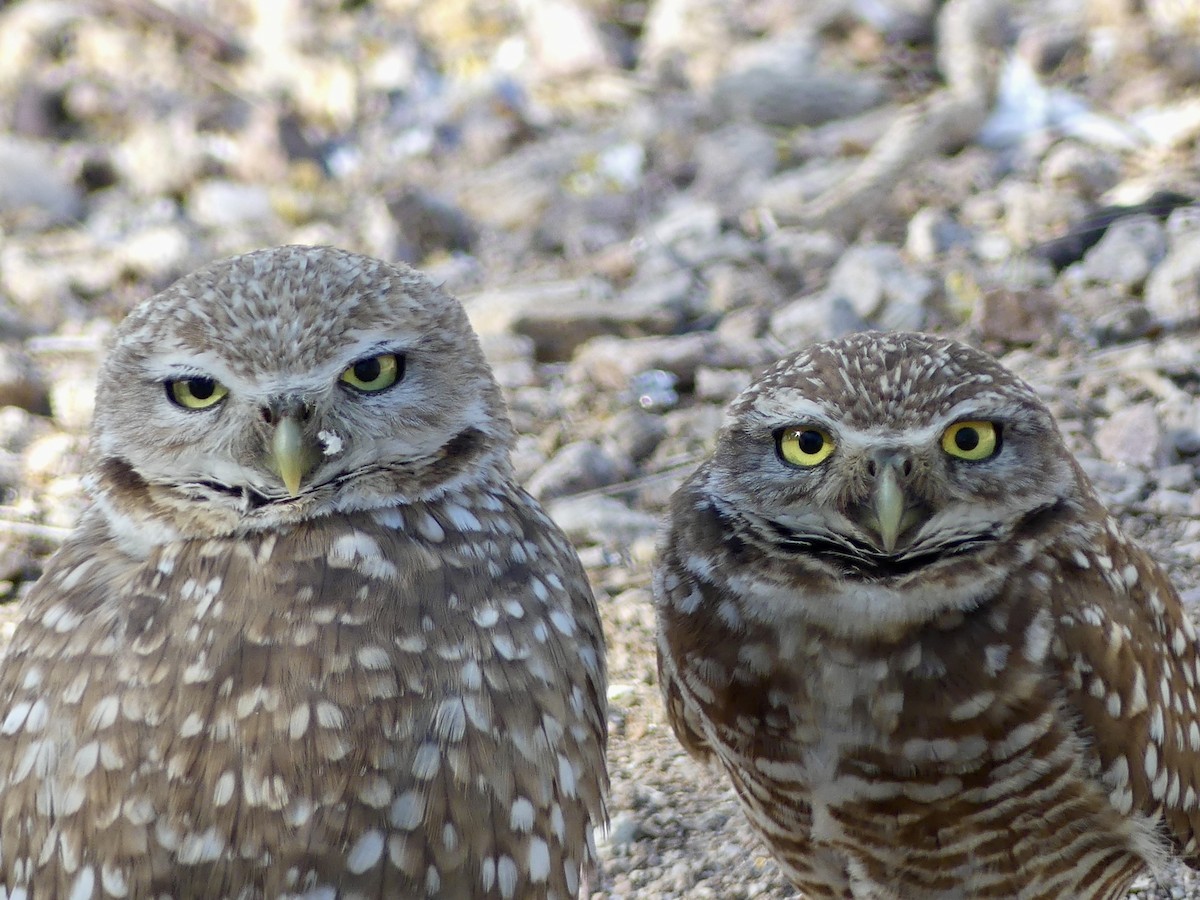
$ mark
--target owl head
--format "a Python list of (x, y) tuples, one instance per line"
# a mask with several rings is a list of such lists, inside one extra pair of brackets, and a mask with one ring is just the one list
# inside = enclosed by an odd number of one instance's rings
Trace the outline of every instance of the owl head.
[[(433, 497), (461, 486), (463, 479), (505, 475), (512, 436), (501, 395), (460, 304), (413, 270), (332, 248), (285, 246), (227, 259), (188, 275), (133, 310), (116, 331), (113, 347), (100, 373), (91, 448), (93, 493), (114, 516), (123, 507), (151, 510), (169, 532), (185, 535), (230, 533), (341, 511), (375, 508)], [(139, 492), (142, 504), (120, 503), (129, 492)]]
[(845, 622), (911, 622), (942, 606), (968, 606), (986, 587), (987, 578), (1022, 564), (1020, 557), (1058, 517), (1045, 514), (1082, 502), (1090, 490), (1066, 449), (1050, 413), (1031, 388), (988, 355), (954, 341), (920, 334), (866, 333), (811, 347), (780, 361), (735, 400), (711, 460), (701, 475), (706, 493), (741, 516), (759, 544), (814, 585), (859, 585)]

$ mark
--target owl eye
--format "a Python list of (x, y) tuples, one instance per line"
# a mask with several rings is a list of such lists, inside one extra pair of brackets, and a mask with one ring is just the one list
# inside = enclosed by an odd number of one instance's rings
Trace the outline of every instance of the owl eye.
[(804, 467), (810, 467), (820, 464), (832, 454), (835, 446), (833, 439), (826, 431), (812, 427), (793, 427), (783, 429), (777, 436), (779, 455), (787, 462), (793, 465)]
[(942, 435), (942, 447), (945, 452), (953, 457), (969, 461), (979, 461), (992, 457), (998, 452), (1000, 445), (1000, 433), (996, 423), (970, 420), (953, 424)]
[(359, 360), (345, 370), (340, 376), (340, 380), (358, 391), (370, 393), (382, 391), (392, 386), (400, 380), (404, 372), (404, 358), (401, 354), (387, 353)]
[(169, 400), (176, 405), (189, 410), (201, 410), (217, 405), (228, 393), (228, 389), (211, 378), (203, 377), (193, 377), (182, 379), (170, 379), (165, 382), (166, 393)]

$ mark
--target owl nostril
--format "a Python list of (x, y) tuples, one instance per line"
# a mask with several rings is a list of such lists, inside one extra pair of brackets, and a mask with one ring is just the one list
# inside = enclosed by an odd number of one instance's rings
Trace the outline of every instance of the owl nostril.
[(277, 425), (282, 418), (290, 417), (299, 422), (304, 423), (310, 421), (314, 412), (314, 404), (294, 399), (284, 399), (273, 401), (260, 407), (260, 415), (263, 421), (269, 425)]
[(867, 460), (866, 469), (868, 476), (873, 479), (878, 478), (882, 470), (889, 468), (895, 471), (903, 478), (907, 478), (911, 476), (914, 470), (914, 465), (912, 457), (901, 450), (892, 449), (878, 451)]

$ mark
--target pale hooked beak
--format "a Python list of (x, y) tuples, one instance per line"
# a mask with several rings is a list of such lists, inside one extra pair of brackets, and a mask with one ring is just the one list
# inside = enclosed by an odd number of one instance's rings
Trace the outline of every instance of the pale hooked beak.
[(878, 537), (880, 547), (887, 554), (895, 553), (901, 535), (929, 514), (928, 506), (906, 493), (905, 478), (900, 472), (907, 474), (908, 464), (903, 457), (890, 454), (876, 459), (872, 472), (874, 476), (874, 487), (868, 504), (864, 503), (859, 515), (859, 522)]
[(900, 533), (904, 524), (903, 520), (906, 509), (905, 499), (894, 465), (885, 465), (878, 479), (873, 504), (875, 523), (884, 550), (889, 553), (894, 551)]
[(312, 471), (321, 457), (312, 434), (312, 406), (300, 398), (291, 396), (275, 398), (263, 406), (261, 412), (264, 419), (274, 429), (271, 435), (269, 465), (278, 473), (291, 498), (299, 495), (303, 478)]
[(310, 467), (305, 460), (306, 456), (304, 440), (301, 425), (293, 415), (284, 415), (276, 425), (272, 440), (272, 449), (274, 461), (285, 486), (292, 497), (298, 496), (302, 479)]

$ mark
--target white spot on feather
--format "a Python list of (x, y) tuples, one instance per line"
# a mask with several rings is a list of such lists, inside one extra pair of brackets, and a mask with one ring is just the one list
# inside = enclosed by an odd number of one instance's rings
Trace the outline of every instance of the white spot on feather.
[(1144, 758), (1144, 771), (1148, 779), (1154, 779), (1158, 772), (1158, 751), (1156, 746), (1152, 743), (1147, 745)]
[(220, 807), (229, 803), (234, 796), (236, 784), (234, 774), (230, 771), (225, 771), (218, 778), (213, 791), (213, 802), (214, 806)]
[(315, 811), (315, 804), (307, 798), (298, 798), (293, 800), (286, 810), (284, 816), (284, 821), (293, 828), (302, 828), (308, 823)]
[(323, 728), (334, 729), (340, 729), (345, 727), (345, 718), (343, 712), (338, 706), (326, 701), (319, 701), (316, 706), (316, 711), (318, 724)]
[(384, 508), (375, 510), (371, 514), (372, 518), (379, 524), (386, 528), (401, 531), (404, 529), (405, 522), (403, 514), (397, 509), (393, 508)]
[(531, 841), (529, 847), (528, 871), (531, 882), (536, 883), (545, 882), (548, 878), (550, 870), (550, 857), (548, 845), (544, 839), (535, 837)]
[(550, 818), (551, 832), (560, 844), (565, 841), (565, 821), (561, 806), (556, 803), (552, 805)]
[(99, 760), (100, 749), (97, 742), (91, 741), (76, 751), (72, 767), (74, 776), (78, 779), (86, 778), (95, 768)]
[(513, 802), (510, 813), (510, 827), (517, 832), (527, 832), (532, 829), (534, 822), (534, 808), (532, 804), (527, 798), (519, 797)]
[(225, 842), (219, 835), (215, 828), (211, 827), (200, 833), (190, 833), (184, 836), (180, 843), (177, 857), (180, 862), (186, 865), (191, 865), (207, 862), (213, 862), (220, 859), (225, 850)]
[(429, 780), (436, 776), (441, 764), (441, 754), (437, 744), (426, 742), (419, 747), (414, 755), (411, 770), (414, 777), (423, 781)]
[(1129, 782), (1129, 767), (1127, 758), (1122, 755), (1118, 755), (1104, 772), (1102, 777), (1105, 782), (1117, 790), (1125, 789)]
[(1164, 768), (1159, 771), (1159, 775), (1154, 780), (1151, 785), (1151, 793), (1155, 800), (1163, 800), (1166, 791), (1168, 779), (1168, 771)]
[(1130, 692), (1130, 696), (1127, 708), (1127, 715), (1131, 717), (1143, 712), (1148, 706), (1145, 675), (1143, 668), (1139, 665), (1135, 669), (1133, 686)]
[(95, 884), (95, 873), (93, 868), (89, 866), (80, 870), (73, 883), (70, 891), (69, 900), (89, 900), (93, 896)]
[(466, 731), (466, 715), (463, 703), (460, 698), (447, 698), (440, 703), (435, 713), (433, 723), (433, 730), (438, 736), (447, 741), (454, 742), (462, 740)]
[(273, 711), (278, 707), (279, 697), (275, 690), (262, 686), (257, 686), (241, 694), (236, 703), (236, 714), (239, 719), (245, 718), (252, 714), (259, 706), (268, 711)]
[(427, 512), (421, 512), (418, 516), (416, 523), (417, 531), (425, 538), (434, 543), (439, 543), (444, 540), (445, 536), (444, 530), (438, 522)]
[(557, 758), (558, 760), (558, 773), (560, 786), (564, 796), (574, 799), (577, 795), (577, 790), (575, 772), (569, 760), (560, 753)]
[(104, 892), (112, 897), (123, 898), (128, 896), (129, 890), (127, 878), (124, 870), (107, 863), (101, 865), (101, 882)]
[(983, 691), (969, 697), (958, 704), (949, 711), (949, 718), (953, 721), (965, 721), (974, 718), (991, 706), (995, 700), (995, 691)]
[(575, 630), (575, 624), (574, 617), (570, 614), (562, 610), (555, 609), (550, 612), (550, 620), (557, 630), (566, 636), (571, 636)]
[(342, 438), (335, 432), (327, 430), (322, 430), (317, 433), (318, 440), (322, 443), (323, 453), (326, 457), (334, 456), (342, 452), (344, 446)]
[(1008, 656), (1010, 649), (1009, 645), (997, 644), (984, 647), (985, 661), (985, 666), (989, 675), (995, 676), (1004, 670), (1007, 663)]
[(488, 857), (483, 860), (481, 869), (482, 885), (484, 892), (490, 892), (495, 883), (496, 871), (496, 866), (494, 858)]
[(446, 502), (442, 508), (446, 516), (457, 529), (463, 531), (477, 531), (482, 529), (481, 523), (475, 515), (463, 506), (452, 502)]
[(87, 720), (88, 726), (95, 730), (102, 730), (112, 726), (116, 721), (119, 711), (119, 699), (114, 695), (107, 695), (99, 700), (92, 708)]
[(518, 648), (516, 644), (510, 635), (502, 633), (491, 634), (491, 642), (499, 655), (505, 659), (510, 661), (524, 655), (524, 651)]
[(579, 864), (572, 857), (568, 856), (564, 858), (562, 866), (565, 881), (567, 886), (568, 896), (575, 896), (579, 890)]
[(67, 605), (59, 603), (52, 606), (42, 615), (42, 625), (60, 634), (70, 632), (83, 621), (82, 617), (68, 609)]
[(424, 802), (418, 793), (410, 790), (400, 795), (392, 802), (389, 813), (389, 821), (393, 827), (405, 831), (412, 831), (418, 828), (423, 822), (425, 813)]
[(20, 731), (28, 716), (32, 705), (31, 701), (24, 701), (16, 704), (9, 710), (0, 728), (0, 734), (11, 735)]
[(347, 858), (347, 869), (353, 874), (363, 874), (377, 865), (382, 857), (385, 841), (384, 835), (381, 831), (373, 829), (362, 834), (355, 843)]
[(1132, 810), (1133, 798), (1131, 790), (1126, 788), (1111, 792), (1109, 796), (1109, 801), (1116, 810), (1123, 815), (1127, 815)]
[[(96, 559), (85, 560), (85, 561), (74, 567), (59, 579), (59, 587), (63, 593), (70, 592), (82, 582), (84, 575), (95, 565)], [(170, 574), (169, 568), (163, 574)], [(160, 572), (162, 564), (160, 561)]]
[(1176, 656), (1182, 656), (1189, 645), (1186, 637), (1180, 628), (1176, 628), (1173, 634), (1172, 647)]
[(74, 781), (61, 794), (58, 798), (57, 807), (54, 811), (57, 815), (70, 816), (77, 812), (82, 806), (86, 798), (86, 792), (81, 782)]
[(1161, 706), (1156, 705), (1151, 712), (1149, 724), (1149, 734), (1152, 740), (1160, 744), (1164, 743), (1165, 737), (1165, 731), (1163, 711)]
[(289, 718), (288, 727), (288, 732), (290, 740), (296, 740), (302, 737), (306, 732), (308, 728), (310, 720), (310, 709), (307, 703), (302, 703), (295, 708)]
[(352, 531), (341, 536), (334, 541), (327, 555), (328, 563), (339, 568), (355, 568), (369, 577), (382, 580), (395, 578), (398, 574), (394, 564), (384, 557), (378, 544), (367, 534), (357, 531)]
[(489, 628), (495, 625), (499, 621), (500, 615), (499, 611), (493, 606), (487, 605), (476, 610), (473, 617), (476, 624), (482, 628)]
[(387, 651), (380, 647), (371, 645), (360, 648), (356, 653), (356, 657), (361, 667), (370, 670), (380, 670), (388, 668), (390, 661)]
[(518, 875), (518, 871), (515, 861), (512, 857), (503, 854), (499, 859), (497, 865), (497, 879), (501, 897), (510, 900), (515, 897)]
[[(426, 877), (425, 881), (426, 895), (430, 897), (437, 896), (441, 888), (441, 876), (436, 866), (431, 864), (426, 868)], [(389, 840), (389, 854), (395, 864), (397, 857), (397, 851), (393, 849), (392, 842), (397, 839), (393, 838)]]

